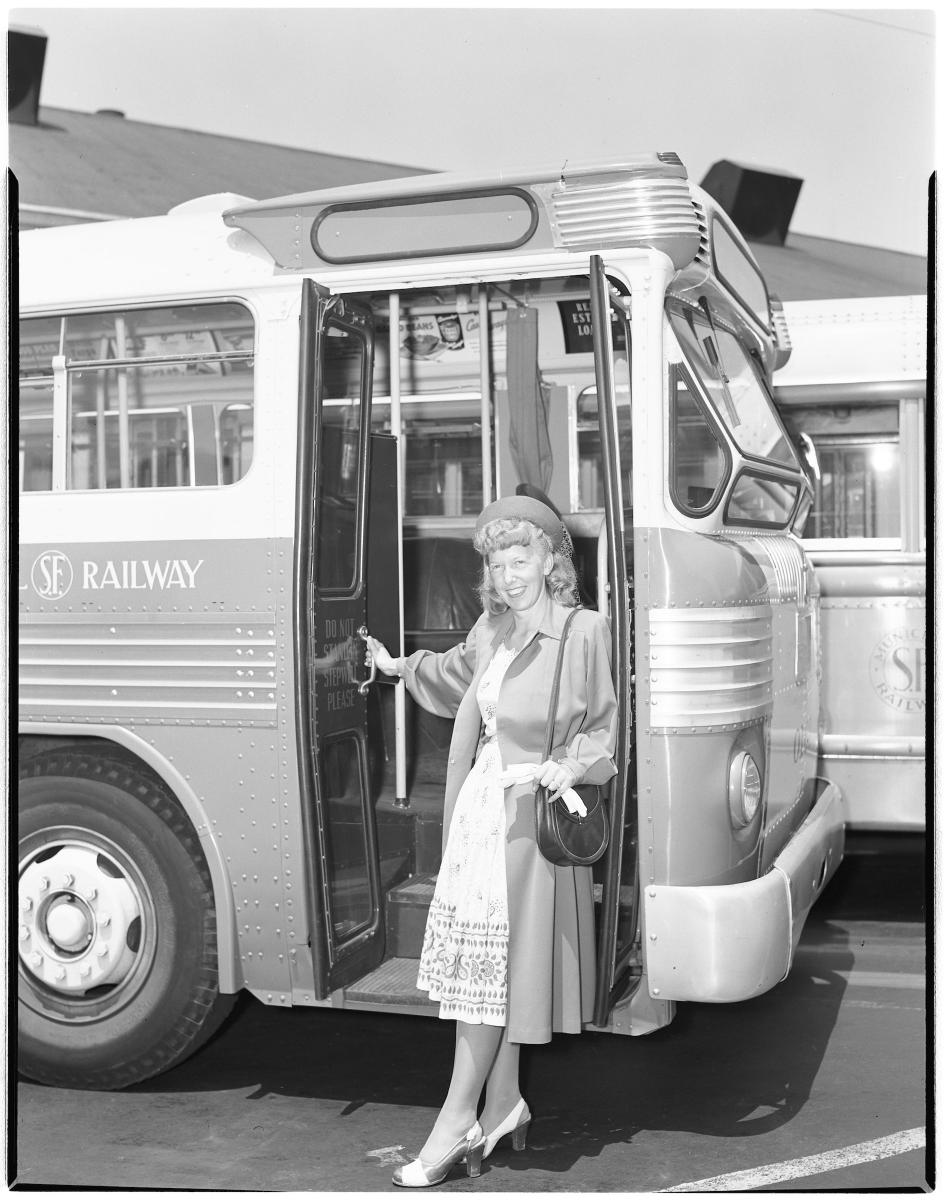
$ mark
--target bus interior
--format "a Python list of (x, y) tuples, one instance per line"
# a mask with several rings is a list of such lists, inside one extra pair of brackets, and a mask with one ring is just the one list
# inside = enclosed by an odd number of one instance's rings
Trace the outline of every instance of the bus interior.
[[(374, 334), (372, 432), (391, 431), (391, 356), (399, 360), (400, 451), (402, 458), (403, 653), (444, 651), (462, 641), (480, 614), (481, 563), (471, 541), (475, 519), (489, 497), (512, 494), (522, 484), (543, 493), (562, 514), (570, 535), (583, 605), (606, 605), (606, 550), (598, 415), (586, 277), (490, 284), (486, 296), (458, 287), (398, 294), (395, 304), (399, 338), (390, 338), (391, 302), (386, 294), (355, 297), (372, 311)], [(426, 1000), (414, 987), (415, 971), (441, 856), (443, 789), (452, 722), (422, 709), (406, 697), (406, 795), (397, 795), (394, 680), (382, 680), (368, 691), (368, 750), (385, 921), (385, 963), (344, 990), (346, 1003), (409, 1005)], [(369, 920), (368, 866), (358, 810), (351, 797), (347, 832), (336, 819), (332, 833), (333, 933), (340, 942)], [(627, 325), (612, 322), (627, 559), (632, 559), (631, 436)], [(322, 422), (343, 424), (356, 372), (340, 354), (326, 371)], [(632, 816), (622, 846), (624, 887), (634, 887), (636, 843)], [(604, 861), (594, 867), (596, 899), (602, 898)], [(628, 894), (621, 919), (631, 921), (632, 903)], [(634, 929), (621, 930), (621, 943), (632, 942)]]

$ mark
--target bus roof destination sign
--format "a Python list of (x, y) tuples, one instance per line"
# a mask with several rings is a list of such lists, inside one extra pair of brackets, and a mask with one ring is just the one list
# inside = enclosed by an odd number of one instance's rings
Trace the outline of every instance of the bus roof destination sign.
[(328, 208), (313, 222), (311, 233), (312, 245), (319, 257), (330, 263), (356, 263), (417, 256), (508, 250), (522, 245), (532, 237), (538, 224), (538, 210), (533, 200), (526, 192), (516, 190), (499, 192), (479, 191), (441, 198), (423, 198), (339, 205)]
[(547, 250), (560, 246), (617, 244), (675, 242), (683, 229), (684, 258), (689, 259), (698, 245), (698, 229), (685, 167), (674, 153), (637, 155), (616, 160), (552, 167), (484, 177), (456, 172), (371, 182), (243, 204), (223, 212), (224, 224), (252, 233), (283, 269), (302, 269), (324, 264), (349, 264), (509, 250), (528, 244), (529, 249)]

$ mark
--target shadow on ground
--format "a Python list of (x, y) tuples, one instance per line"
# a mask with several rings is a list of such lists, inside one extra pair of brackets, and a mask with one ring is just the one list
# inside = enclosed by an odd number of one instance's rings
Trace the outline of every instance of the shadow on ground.
[[(535, 1113), (527, 1154), (495, 1157), (509, 1166), (529, 1170), (538, 1154), (542, 1170), (563, 1172), (611, 1144), (630, 1142), (638, 1129), (683, 1131), (738, 1138), (764, 1133), (790, 1120), (803, 1107), (820, 1067), (840, 1008), (853, 955), (842, 929), (827, 929), (827, 945), (806, 970), (798, 966), (780, 987), (752, 1001), (725, 1006), (684, 1005), (670, 1028), (638, 1040), (607, 1035), (557, 1036), (549, 1046), (529, 1048), (523, 1054), (523, 1089)], [(367, 1104), (439, 1107), (448, 1082), (454, 1036), (452, 1024), (434, 1019), (320, 1009), (272, 1010), (254, 1001), (243, 1001), (234, 1019), (199, 1055), (173, 1071), (129, 1091), (164, 1093), (251, 1089), (246, 1098), (257, 1101), (275, 1095), (326, 1099), (344, 1103), (342, 1117)]]
[[(802, 944), (816, 951), (801, 954), (787, 981), (753, 1001), (730, 1005), (682, 1005), (671, 1027), (639, 1040), (592, 1033), (577, 1037), (557, 1036), (549, 1046), (528, 1048), (523, 1055), (523, 1089), (535, 1113), (527, 1153), (516, 1155), (506, 1148), (496, 1151), (492, 1164), (514, 1171), (566, 1172), (612, 1145), (630, 1143), (639, 1131), (689, 1132), (716, 1138), (745, 1139), (774, 1130), (790, 1121), (806, 1104), (830, 1042), (856, 954), (843, 922), (877, 914), (875, 897), (894, 887), (897, 907), (891, 919), (920, 922), (925, 900), (921, 875), (912, 862), (895, 875), (885, 866), (845, 863), (808, 923)], [(173, 1097), (213, 1092), (244, 1093), (247, 1103), (281, 1095), (341, 1103), (341, 1120), (368, 1105), (437, 1109), (447, 1087), (454, 1037), (453, 1023), (429, 1018), (321, 1009), (273, 1009), (243, 998), (231, 1020), (199, 1054), (172, 1071), (129, 1090), (129, 1094), (158, 1094), (173, 1104)], [(458, 1179), (449, 1186), (464, 1191), (468, 1181)]]

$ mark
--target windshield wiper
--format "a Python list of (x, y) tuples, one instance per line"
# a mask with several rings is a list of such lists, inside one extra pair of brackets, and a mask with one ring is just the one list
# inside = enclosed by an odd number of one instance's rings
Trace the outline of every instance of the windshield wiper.
[(722, 396), (729, 419), (733, 427), (738, 427), (741, 423), (734, 399), (729, 387), (730, 381), (725, 369), (715, 326), (710, 308), (703, 296), (698, 303), (707, 318), (711, 331), (711, 335), (703, 340), (708, 358), (712, 365), (718, 373), (718, 377), (721, 387)]

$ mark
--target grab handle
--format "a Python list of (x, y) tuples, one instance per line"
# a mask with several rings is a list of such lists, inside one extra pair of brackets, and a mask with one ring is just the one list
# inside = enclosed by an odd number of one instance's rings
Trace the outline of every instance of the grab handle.
[[(369, 665), (370, 669), (368, 677), (358, 684), (358, 693), (365, 696), (370, 687), (375, 681), (377, 673), (377, 665), (368, 647), (365, 662)], [(357, 634), (365, 643), (370, 635), (366, 625), (362, 625), (357, 629)]]

